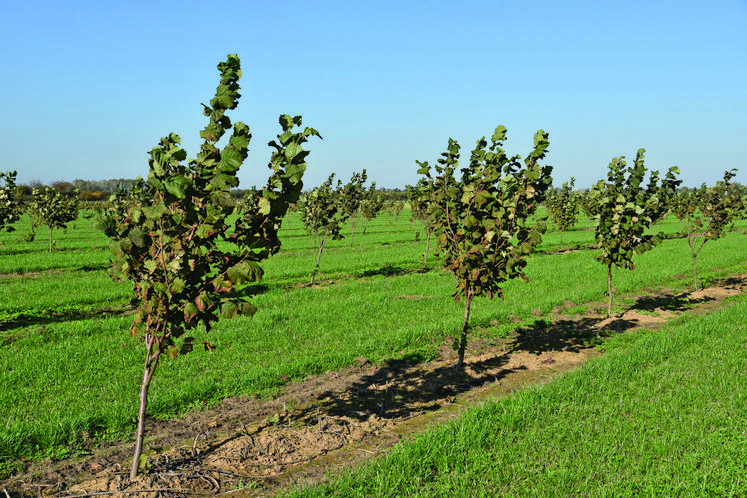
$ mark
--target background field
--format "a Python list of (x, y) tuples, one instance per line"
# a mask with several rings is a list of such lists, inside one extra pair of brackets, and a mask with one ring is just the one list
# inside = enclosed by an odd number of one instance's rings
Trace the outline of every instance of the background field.
[[(308, 280), (316, 258), (312, 239), (305, 234), (295, 214), (287, 219), (281, 236), (283, 251), (264, 264), (265, 279), (254, 302), (260, 310), (252, 320), (240, 318), (220, 322), (210, 334), (194, 333), (198, 340), (207, 339), (218, 348), (163, 361), (151, 387), (149, 413), (158, 419), (211, 405), (227, 397), (241, 395), (268, 396), (292, 380), (348, 365), (361, 355), (376, 363), (396, 357), (420, 361), (435, 356), (438, 344), (461, 328), (462, 306), (451, 299), (452, 278), (441, 271), (432, 253), (426, 271), (421, 271), (425, 239), (414, 240), (418, 227), (406, 209), (397, 217), (385, 213), (370, 223), (365, 236), (360, 222), (353, 241), (330, 242), (322, 257), (320, 285), (309, 287)], [(128, 335), (132, 317), (127, 315), (130, 283), (112, 282), (107, 275), (109, 255), (106, 238), (95, 230), (91, 219), (82, 217), (64, 232), (55, 230), (56, 252), (49, 254), (44, 236), (31, 243), (22, 242), (27, 225), (20, 223), (18, 232), (0, 234), (0, 386), (0, 460), (21, 456), (66, 456), (75, 452), (75, 443), (84, 437), (130, 438), (135, 424), (144, 350), (139, 340)], [(569, 300), (579, 306), (604, 300), (606, 268), (594, 261), (593, 232), (584, 230), (586, 219), (562, 239), (573, 251), (558, 252), (559, 234), (550, 232), (528, 265), (529, 284), (514, 280), (505, 286), (505, 301), (475, 300), (471, 322), (485, 336), (502, 335)], [(692, 266), (686, 241), (673, 237), (654, 250), (637, 258), (637, 271), (614, 271), (615, 305), (622, 310), (636, 295), (665, 287), (682, 288), (692, 284)], [(746, 239), (743, 220), (738, 230), (706, 246), (699, 258), (700, 280), (706, 287), (714, 278), (745, 269)], [(673, 217), (659, 228), (674, 237), (679, 232), (679, 222)]]

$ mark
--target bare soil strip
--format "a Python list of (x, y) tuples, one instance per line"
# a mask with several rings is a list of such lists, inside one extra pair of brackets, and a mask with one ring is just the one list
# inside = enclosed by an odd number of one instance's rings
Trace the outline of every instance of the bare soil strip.
[(477, 402), (548, 380), (604, 352), (603, 348), (588, 339), (642, 327), (654, 328), (685, 312), (702, 312), (719, 307), (724, 298), (745, 292), (747, 273), (726, 278), (699, 292), (675, 293), (664, 289), (640, 295), (629, 310), (611, 319), (601, 319), (602, 303), (588, 303), (585, 315), (566, 315), (567, 309), (579, 309), (576, 303), (565, 303), (548, 316), (538, 316), (535, 328), (521, 328), (504, 340), (481, 340), (478, 330), (468, 348), (469, 356), (464, 374), (456, 375), (452, 369), (456, 356), (447, 340), (441, 346), (441, 358), (421, 365), (395, 359), (378, 366), (361, 357), (350, 367), (290, 384), (273, 400), (238, 398), (225, 400), (218, 407), (165, 422), (152, 420), (148, 423), (146, 444), (147, 468), (136, 480), (127, 478), (133, 443), (114, 444), (91, 440), (85, 444), (86, 456), (68, 460), (31, 462), (27, 471), (0, 483), (7, 497), (30, 496), (75, 497), (118, 494), (155, 497), (231, 494), (237, 496), (266, 496), (281, 492), (301, 480), (311, 483), (326, 479), (328, 473), (348, 468), (395, 445), (404, 436), (420, 432), (430, 426), (457, 417), (463, 409)]

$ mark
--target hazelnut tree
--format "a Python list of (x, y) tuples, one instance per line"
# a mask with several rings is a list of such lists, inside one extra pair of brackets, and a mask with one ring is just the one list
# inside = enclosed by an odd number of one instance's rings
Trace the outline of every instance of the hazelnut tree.
[[(320, 136), (313, 128), (296, 129), (302, 124), (301, 117), (280, 116), (281, 134), (268, 144), (273, 150), (269, 163), (270, 175), (266, 185), (249, 205), (237, 203), (231, 199), (230, 190), (238, 185), (237, 171), (247, 156), (251, 136), (248, 126), (241, 122), (232, 123), (226, 112), (237, 108), (239, 97), (240, 59), (230, 54), (218, 67), (220, 79), (215, 96), (202, 110), (210, 121), (200, 133), (203, 142), (196, 159), (187, 159), (187, 153), (180, 145), (180, 137), (172, 132), (150, 151), (148, 179), (131, 189), (129, 202), (122, 202), (115, 193), (110, 209), (101, 217), (100, 226), (112, 241), (110, 247), (116, 257), (113, 267), (115, 277), (132, 282), (136, 311), (131, 330), (133, 336), (142, 335), (146, 348), (141, 388), (135, 452), (129, 476), (135, 478), (140, 464), (149, 389), (160, 359), (165, 354), (172, 358), (192, 351), (196, 339), (184, 336), (188, 330), (202, 328), (208, 333), (219, 318), (230, 318), (238, 315), (251, 316), (256, 312), (248, 287), (261, 279), (263, 272), (259, 263), (280, 250), (278, 232), (289, 205), (297, 201), (302, 189), (302, 177), (307, 166), (303, 145), (310, 136)], [(231, 127), (233, 132), (222, 150), (216, 144)], [(205, 349), (214, 347), (204, 340)]]
[(464, 299), (464, 317), (461, 332), (453, 344), (459, 355), (456, 370), (461, 372), (464, 362), (471, 305), (475, 297), (503, 297), (503, 282), (516, 278), (528, 280), (524, 272), (527, 262), (524, 256), (530, 254), (541, 241), (541, 234), (546, 228), (546, 223), (530, 221), (532, 216), (543, 201), (552, 183), (551, 173), (552, 167), (538, 164), (546, 155), (549, 145), (548, 134), (541, 129), (534, 135), (534, 148), (522, 163), (519, 155), (509, 157), (503, 148), (507, 130), (504, 126), (497, 126), (489, 144), (484, 137), (478, 140), (466, 167), (459, 169), (460, 147), (455, 140), (449, 139), (448, 148), (437, 162), (434, 176), (427, 162), (420, 163), (419, 174), (433, 181), (433, 196), (428, 208), (428, 214), (435, 232), (438, 236), (438, 245), (445, 267), (450, 271), (456, 282), (453, 296), (457, 302)]

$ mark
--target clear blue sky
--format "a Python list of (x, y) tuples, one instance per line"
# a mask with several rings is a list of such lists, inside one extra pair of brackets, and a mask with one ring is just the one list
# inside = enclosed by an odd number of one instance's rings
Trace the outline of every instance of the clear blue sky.
[(364, 168), (380, 187), (402, 187), (417, 181), (415, 159), (435, 162), (451, 137), (461, 143), (465, 161), (476, 140), (491, 133), (499, 123), (508, 127), (508, 152), (527, 155), (537, 128), (550, 132), (549, 160), (558, 184), (575, 175), (578, 187), (587, 187), (604, 176), (611, 158), (624, 155), (632, 159), (639, 147), (646, 148), (649, 170), (679, 165), (685, 185), (716, 182), (727, 168), (739, 168), (737, 182), (747, 183), (747, 1), (480, 1), (279, 1), (196, 2), (57, 0), (3, 1), (0, 25), (1, 171), (17, 170), (19, 182), (147, 177), (147, 152), (172, 130), (180, 135), (191, 158), (199, 151), (198, 133), (205, 123), (200, 102), (209, 102), (217, 84), (217, 65), (229, 52), (240, 55), (243, 70), (241, 102), (231, 119), (247, 122), (254, 134), (250, 156), (239, 175), (243, 187), (266, 182), (269, 151), (265, 144), (278, 133), (277, 116), (303, 114), (304, 124), (318, 129), (325, 140), (311, 142), (306, 188), (320, 184), (332, 171), (344, 179)]

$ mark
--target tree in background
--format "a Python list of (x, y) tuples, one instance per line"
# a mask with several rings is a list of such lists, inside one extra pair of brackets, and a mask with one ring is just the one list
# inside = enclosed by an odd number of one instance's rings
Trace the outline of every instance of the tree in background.
[(13, 171), (4, 173), (0, 171), (0, 181), (3, 185), (0, 188), (0, 231), (4, 229), (8, 232), (16, 230), (12, 225), (19, 220), (22, 212), (20, 204), (16, 196), (16, 181), (17, 171)]
[(586, 230), (590, 230), (590, 223), (596, 211), (595, 207), (597, 203), (595, 197), (591, 195), (591, 190), (586, 190), (579, 193), (579, 199), (580, 207), (587, 219)]
[(308, 233), (314, 236), (317, 250), (317, 261), (311, 276), (311, 285), (315, 283), (315, 277), (319, 270), (322, 253), (328, 239), (339, 240), (344, 238), (341, 232), (343, 223), (351, 216), (351, 210), (345, 208), (345, 192), (347, 188), (351, 193), (353, 189), (362, 188), (361, 175), (354, 172), (350, 183), (344, 185), (338, 179), (336, 187), (332, 187), (335, 175), (333, 172), (324, 183), (305, 195), (305, 198), (300, 210), (301, 214), (301, 219)]
[(387, 200), (384, 204), (384, 210), (390, 214), (390, 224), (394, 224), (394, 222), (399, 216), (404, 208), (404, 200), (393, 199), (391, 200)]
[[(52, 252), (54, 248), (52, 233), (54, 228), (59, 228), (63, 229), (67, 228), (67, 223), (77, 220), (79, 209), (78, 191), (75, 188), (70, 196), (65, 194), (58, 190), (46, 187), (43, 191), (38, 189), (33, 189), (32, 194), (32, 201), (29, 207), (31, 216), (36, 218), (40, 224), (46, 225), (49, 229), (49, 251)], [(35, 224), (32, 221), (32, 230)]]
[(350, 247), (353, 247), (353, 238), (357, 224), (357, 220), (360, 208), (366, 196), (366, 190), (364, 186), (367, 178), (366, 170), (365, 169), (360, 173), (354, 172), (349, 182), (342, 187), (341, 209), (347, 216), (350, 221), (351, 232), (350, 243)]
[(684, 215), (681, 219), (684, 224), (684, 229), (691, 252), (694, 280), (694, 289), (698, 292), (697, 258), (704, 245), (711, 240), (716, 240), (724, 235), (729, 225), (733, 223), (744, 208), (741, 192), (733, 187), (731, 180), (736, 174), (736, 169), (724, 172), (723, 180), (719, 181), (712, 187), (708, 187), (704, 184), (697, 190), (689, 194), (685, 199)]
[(624, 157), (614, 158), (610, 164), (606, 182), (601, 179), (592, 189), (594, 214), (600, 217), (596, 227), (595, 236), (600, 253), (594, 258), (607, 266), (608, 298), (607, 318), (611, 318), (612, 302), (612, 265), (634, 271), (633, 254), (641, 254), (652, 249), (662, 241), (663, 234), (644, 234), (654, 222), (662, 217), (668, 210), (668, 205), (681, 181), (674, 176), (679, 173), (679, 168), (671, 167), (659, 185), (658, 171), (652, 171), (647, 186), (643, 186), (646, 169), (644, 163), (645, 149), (639, 149), (634, 163), (628, 167)]
[[(200, 133), (203, 142), (197, 158), (188, 160), (178, 135), (170, 133), (150, 152), (148, 181), (131, 186), (128, 203), (115, 194), (107, 214), (100, 219), (100, 226), (112, 241), (110, 246), (116, 258), (112, 267), (117, 278), (131, 281), (137, 310), (131, 329), (132, 335), (143, 334), (146, 350), (141, 389), (135, 452), (130, 473), (132, 479), (140, 467), (149, 388), (160, 359), (165, 354), (173, 358), (192, 351), (196, 340), (184, 336), (187, 330), (203, 327), (207, 333), (220, 317), (251, 316), (257, 311), (246, 292), (248, 286), (260, 280), (263, 273), (259, 263), (280, 250), (278, 232), (289, 204), (296, 202), (301, 192), (308, 152), (302, 146), (310, 136), (320, 136), (312, 127), (295, 131), (301, 124), (301, 117), (280, 116), (282, 133), (267, 145), (274, 149), (268, 165), (271, 171), (267, 184), (251, 205), (242, 206), (231, 199), (230, 190), (238, 185), (237, 171), (247, 156), (251, 136), (248, 126), (240, 122), (233, 124), (225, 112), (237, 108), (239, 96), (240, 60), (236, 55), (230, 55), (219, 64), (220, 80), (215, 96), (202, 112), (210, 121)], [(217, 147), (218, 140), (233, 126), (232, 134), (222, 150)], [(207, 350), (215, 347), (202, 341)]]
[[(423, 260), (423, 269), (427, 269), (427, 262), (431, 235), (433, 231), (432, 222), (429, 213), (429, 209), (434, 197), (434, 180), (429, 176), (425, 176), (420, 178), (415, 186), (407, 185), (408, 193), (408, 199), (413, 216), (419, 221), (419, 227), (415, 239), (419, 240), (421, 230), (425, 227), (426, 235), (426, 245)], [(416, 161), (420, 169), (429, 167), (427, 162)]]
[(451, 272), (456, 282), (453, 296), (458, 303), (463, 298), (465, 304), (462, 330), (454, 345), (460, 355), (455, 369), (460, 372), (464, 363), (471, 303), (475, 297), (482, 296), (490, 298), (503, 296), (502, 283), (517, 277), (527, 280), (524, 269), (528, 261), (523, 256), (530, 254), (541, 241), (541, 234), (546, 227), (543, 221), (530, 226), (529, 219), (544, 200), (552, 182), (550, 166), (542, 166), (537, 162), (544, 158), (549, 146), (548, 134), (541, 130), (535, 133), (533, 150), (521, 165), (520, 156), (508, 157), (502, 146), (506, 138), (506, 127), (500, 126), (495, 129), (490, 146), (483, 136), (471, 154), (469, 165), (458, 172), (460, 145), (450, 138), (448, 150), (442, 154), (435, 168), (436, 175), (432, 176), (427, 162), (420, 163), (419, 174), (433, 180), (434, 194), (428, 212), (438, 237), (439, 250), (443, 255), (444, 266)]
[(561, 188), (553, 191), (549, 197), (547, 203), (548, 209), (555, 225), (560, 232), (560, 250), (563, 250), (563, 235), (564, 231), (571, 229), (578, 219), (579, 206), (580, 202), (579, 196), (573, 189), (576, 179), (572, 177), (570, 183), (564, 182)]
[(689, 214), (693, 194), (694, 196), (694, 191), (688, 190), (677, 190), (670, 201), (670, 212), (676, 216), (680, 221), (680, 235), (686, 235), (685, 228), (685, 221)]
[(376, 189), (376, 182), (372, 182), (369, 188), (366, 190), (365, 195), (361, 203), (361, 213), (366, 221), (363, 232), (363, 235), (365, 235), (369, 222), (377, 216), (382, 210), (384, 203), (383, 197)]

